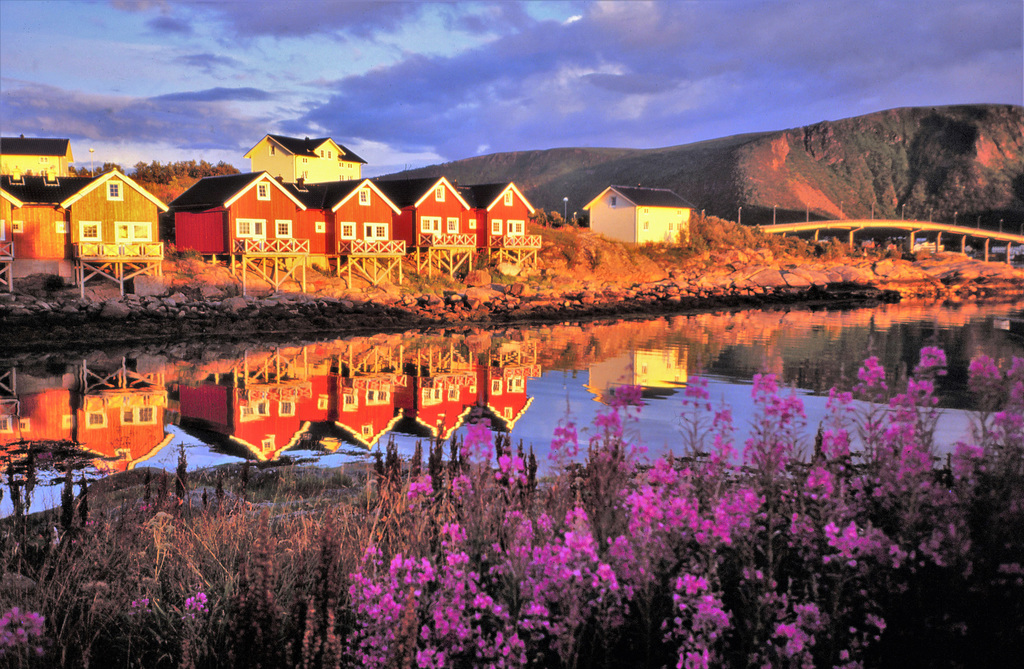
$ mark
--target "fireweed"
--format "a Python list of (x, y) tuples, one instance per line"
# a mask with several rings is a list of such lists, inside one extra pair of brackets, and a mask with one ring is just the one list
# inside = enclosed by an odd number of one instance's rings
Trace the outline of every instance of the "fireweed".
[[(851, 389), (832, 389), (815, 439), (806, 441), (803, 403), (768, 373), (754, 378), (749, 438), (737, 445), (732, 411), (711, 401), (707, 383), (694, 377), (683, 392), (679, 454), (650, 457), (626, 435), (642, 401), (638, 388), (616, 390), (589, 430), (564, 419), (554, 433), (549, 477), (534, 486), (528, 457), (482, 423), (471, 427), (442, 466), (440, 444), (431, 449), (428, 472), (416, 461), (404, 471), (395, 452), (379, 467), (376, 491), (355, 508), (302, 526), (263, 519), (243, 550), (209, 559), (219, 544), (201, 536), (191, 557), (183, 544), (160, 554), (161, 567), (123, 599), (121, 616), (102, 630), (90, 629), (99, 599), (28, 598), (19, 610), (40, 610), (37, 620), (5, 623), (17, 638), (71, 638), (71, 625), (82, 625), (76, 639), (102, 638), (105, 643), (65, 657), (46, 648), (45, 666), (103, 662), (102, 650), (127, 638), (136, 645), (167, 639), (139, 653), (147, 666), (217, 665), (218, 659), (264, 666), (581, 667), (599, 666), (756, 667), (830, 667), (897, 666), (908, 656), (927, 664), (1003, 666), (1024, 652), (1024, 434), (1024, 362), (972, 361), (968, 379), (981, 407), (970, 433), (943, 462), (935, 455), (936, 394), (947, 364), (941, 349), (925, 348), (905, 384), (894, 380), (875, 357), (865, 361)], [(59, 563), (60, 555), (132, 554), (92, 529), (32, 575), (43, 592), (78, 563)], [(119, 577), (94, 571), (68, 592), (86, 592), (92, 581)], [(302, 530), (319, 539), (301, 544)], [(134, 533), (143, 548), (153, 539)], [(218, 523), (244, 517), (221, 514)]]

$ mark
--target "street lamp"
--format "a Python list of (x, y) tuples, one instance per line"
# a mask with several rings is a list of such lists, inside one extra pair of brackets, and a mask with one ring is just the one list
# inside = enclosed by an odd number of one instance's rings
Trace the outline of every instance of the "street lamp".
[(901, 220), (905, 220), (905, 204), (904, 202), (901, 206)]
[(958, 211), (954, 211), (953, 222), (954, 227), (956, 224), (956, 222)]
[(95, 149), (93, 148), (89, 148), (90, 158), (90, 176), (94, 176), (94, 169), (93, 156)]
[(737, 220), (738, 225), (742, 225), (742, 207), (741, 205), (738, 209), (738, 222)]
[(871, 207), (871, 219), (874, 220), (875, 204), (874, 200), (873, 202), (872, 200)]
[(563, 212), (563, 220), (567, 222), (567, 209), (568, 197), (563, 197), (563, 203), (564, 207)]
[(773, 205), (773, 225), (777, 224), (776, 223), (776, 215), (777, 205)]

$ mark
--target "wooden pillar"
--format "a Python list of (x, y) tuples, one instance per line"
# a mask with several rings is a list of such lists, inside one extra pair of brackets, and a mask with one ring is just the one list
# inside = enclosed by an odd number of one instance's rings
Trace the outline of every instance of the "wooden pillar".
[(989, 261), (989, 255), (990, 239), (986, 237), (984, 245), (984, 261), (987, 262)]
[(961, 242), (961, 254), (964, 254), (966, 251), (966, 239), (967, 235), (962, 235)]
[(942, 247), (941, 241), (942, 237), (942, 231), (940, 230), (937, 234), (935, 252), (936, 250), (936, 253), (940, 252), (940, 251)]
[(819, 241), (819, 237), (820, 229), (816, 228), (814, 231), (814, 240), (815, 242)]
[(1012, 243), (1007, 239), (1006, 254), (1006, 262), (1008, 265), (1011, 264), (1011, 253)]
[(849, 233), (849, 244), (851, 251), (854, 247), (854, 234), (855, 232), (852, 228)]
[(914, 248), (915, 238), (915, 231), (910, 231), (908, 239), (908, 252), (912, 253)]

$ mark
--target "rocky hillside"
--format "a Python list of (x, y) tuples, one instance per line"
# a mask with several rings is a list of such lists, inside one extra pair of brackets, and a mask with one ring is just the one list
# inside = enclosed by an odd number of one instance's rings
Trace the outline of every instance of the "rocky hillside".
[(1001, 218), (1010, 226), (1024, 223), (1024, 107), (1001, 105), (971, 105), (963, 106), (904, 108), (787, 130), (736, 136), (693, 144), (649, 150), (572, 148), (495, 154), (410, 171), (410, 176), (445, 175), (464, 183), (515, 180), (536, 206), (561, 213), (565, 196), (571, 216), (609, 183), (671, 188), (706, 212), (735, 220), (740, 206), (744, 223), (770, 223), (775, 205), (779, 222), (818, 217), (859, 216), (927, 218), (976, 224), (980, 215), (982, 227), (997, 227)]

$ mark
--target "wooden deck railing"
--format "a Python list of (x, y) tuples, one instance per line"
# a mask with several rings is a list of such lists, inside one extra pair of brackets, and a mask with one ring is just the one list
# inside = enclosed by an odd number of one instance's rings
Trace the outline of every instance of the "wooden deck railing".
[(404, 241), (400, 240), (346, 240), (338, 242), (338, 251), (339, 255), (359, 255), (382, 256), (404, 256), (406, 253), (406, 245)]
[(476, 247), (476, 235), (463, 233), (464, 234), (419, 234), (418, 239), (418, 245), (421, 247)]
[(164, 246), (162, 242), (115, 243), (93, 242), (81, 242), (74, 245), (75, 258), (79, 259), (104, 261), (105, 260), (155, 260), (164, 258)]
[(508, 236), (493, 236), (490, 238), (492, 247), (496, 248), (515, 249), (541, 249), (541, 237), (538, 235), (510, 235)]
[(235, 239), (232, 252), (245, 255), (263, 255), (267, 256), (284, 255), (308, 255), (310, 251), (309, 239)]
[(0, 242), (0, 260), (7, 261), (13, 260), (14, 256), (14, 248), (13, 241), (8, 241), (4, 242)]

